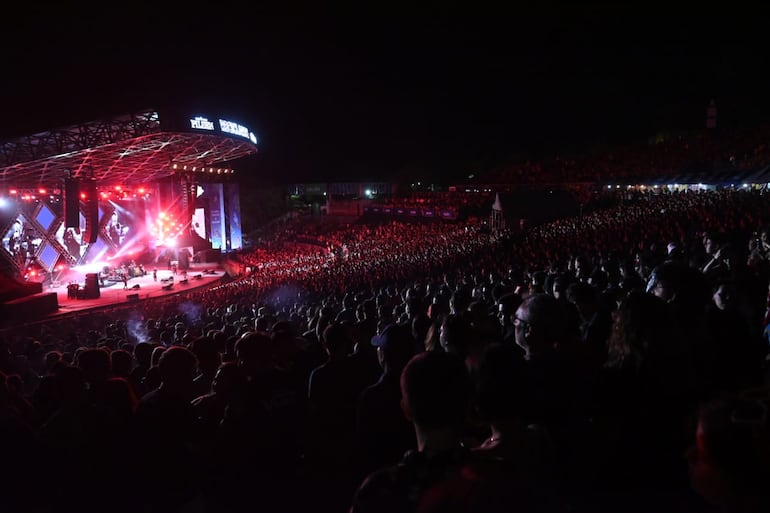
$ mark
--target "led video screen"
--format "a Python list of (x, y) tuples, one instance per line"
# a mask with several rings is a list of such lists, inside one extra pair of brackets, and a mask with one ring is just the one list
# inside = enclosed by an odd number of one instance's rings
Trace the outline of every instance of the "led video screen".
[(56, 216), (51, 208), (46, 204), (42, 202), (40, 209), (36, 215), (35, 219), (45, 232), (48, 232), (56, 218)]
[(42, 264), (44, 268), (50, 272), (56, 264), (59, 256), (59, 252), (53, 247), (49, 243), (44, 243), (43, 247), (38, 256), (38, 261)]
[(42, 237), (34, 226), (23, 214), (19, 214), (18, 216), (11, 224), (3, 235), (2, 246), (19, 264), (23, 265), (26, 259), (34, 257), (35, 253), (38, 249), (42, 241)]
[(83, 238), (85, 232), (86, 222), (85, 216), (81, 212), (79, 215), (79, 226), (75, 228), (69, 227), (65, 227), (65, 223), (61, 223), (55, 234), (55, 238), (76, 261), (79, 261), (89, 244)]

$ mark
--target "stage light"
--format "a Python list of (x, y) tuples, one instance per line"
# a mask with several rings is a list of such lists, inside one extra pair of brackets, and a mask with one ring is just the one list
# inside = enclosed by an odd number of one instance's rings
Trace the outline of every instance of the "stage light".
[(15, 195), (19, 192), (15, 189), (10, 189), (9, 192), (10, 194)]
[(139, 194), (144, 194), (145, 191), (144, 188), (139, 188), (138, 191)]
[(123, 188), (119, 185), (116, 185), (114, 188), (116, 189), (114, 190), (121, 191), (122, 189)]
[(86, 199), (86, 195), (85, 193), (81, 193), (80, 195), (81, 199), (85, 200)]
[(6, 199), (1, 197), (0, 198), (0, 208), (4, 208), (8, 203)]
[(38, 192), (41, 194), (45, 194), (47, 193), (46, 189), (42, 188), (40, 188)]

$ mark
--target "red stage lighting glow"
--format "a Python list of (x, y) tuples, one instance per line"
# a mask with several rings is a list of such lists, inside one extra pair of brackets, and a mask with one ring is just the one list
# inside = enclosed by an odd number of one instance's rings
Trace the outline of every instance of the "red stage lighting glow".
[(10, 191), (9, 189), (9, 193), (13, 195), (15, 195), (19, 192), (15, 189), (11, 189)]
[(81, 193), (80, 195), (81, 199), (85, 200), (86, 199), (86, 195), (85, 193)]
[(42, 188), (40, 188), (38, 192), (41, 194), (46, 194), (46, 189)]

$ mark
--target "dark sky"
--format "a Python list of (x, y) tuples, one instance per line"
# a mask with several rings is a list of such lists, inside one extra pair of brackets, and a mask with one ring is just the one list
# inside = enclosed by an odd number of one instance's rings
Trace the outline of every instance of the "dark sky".
[(721, 125), (753, 124), (770, 120), (768, 66), (765, 19), (761, 12), (699, 9), (688, 12), (646, 4), (630, 7), (583, 6), (501, 10), (470, 2), (431, 10), (384, 2), (381, 8), (306, 7), (276, 2), (265, 8), (257, 4), (187, 3), (174, 10), (157, 4), (151, 11), (135, 4), (80, 7), (27, 6), (21, 15), (4, 15), (2, 22), (2, 90), (0, 138), (15, 136), (149, 107), (177, 106), (190, 111), (213, 110), (249, 126), (260, 138), (260, 155), (240, 164), (256, 182), (463, 175), (513, 156), (549, 155), (595, 144), (611, 144), (644, 137), (663, 130), (703, 127), (708, 100), (716, 98)]

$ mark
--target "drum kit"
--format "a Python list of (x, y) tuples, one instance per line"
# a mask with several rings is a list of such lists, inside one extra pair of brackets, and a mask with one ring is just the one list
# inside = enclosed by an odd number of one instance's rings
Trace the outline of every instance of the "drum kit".
[(147, 272), (142, 264), (135, 264), (133, 261), (129, 264), (124, 264), (119, 267), (104, 266), (101, 273), (100, 277), (103, 281), (107, 281), (115, 283), (122, 282), (126, 279), (145, 276)]

